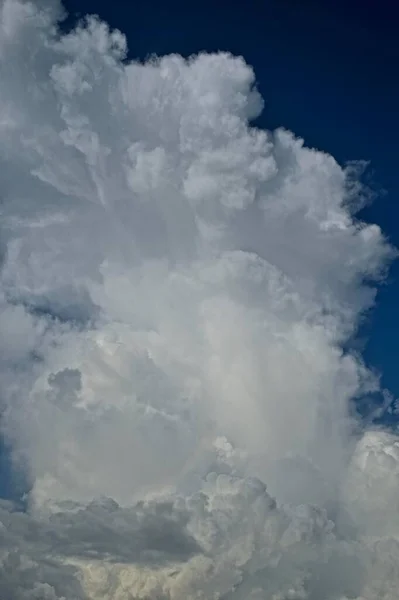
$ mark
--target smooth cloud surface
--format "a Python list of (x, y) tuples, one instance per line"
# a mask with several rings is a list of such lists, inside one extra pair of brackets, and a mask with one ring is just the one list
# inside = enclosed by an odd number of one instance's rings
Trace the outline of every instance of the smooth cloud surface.
[(399, 588), (399, 439), (389, 434), (368, 431), (358, 442), (349, 406), (354, 398), (378, 390), (378, 382), (355, 354), (342, 350), (375, 298), (375, 287), (393, 254), (377, 226), (357, 222), (354, 214), (363, 194), (354, 165), (344, 171), (331, 156), (308, 148), (288, 131), (265, 132), (248, 125), (263, 109), (250, 66), (228, 54), (203, 54), (186, 60), (176, 54), (142, 63), (126, 62), (126, 39), (93, 17), (67, 35), (59, 35), (56, 25), (63, 11), (55, 2), (0, 1), (0, 193), (2, 202), (0, 347), (3, 429), (17, 471), (26, 477), (28, 510), (21, 513), (6, 502), (0, 508), (1, 544), (0, 596), (12, 600), (242, 599), (247, 600), (395, 599)]

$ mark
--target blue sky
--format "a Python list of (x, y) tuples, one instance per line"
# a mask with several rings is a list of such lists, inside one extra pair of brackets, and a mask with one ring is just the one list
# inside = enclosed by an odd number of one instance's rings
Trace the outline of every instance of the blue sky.
[[(143, 58), (151, 53), (164, 54), (172, 52), (188, 55), (201, 51), (225, 50), (241, 55), (254, 67), (259, 88), (267, 103), (259, 124), (264, 127), (271, 128), (282, 125), (305, 139), (306, 144), (330, 152), (338, 161), (359, 160), (370, 161), (368, 177), (375, 189), (382, 192), (372, 206), (363, 211), (362, 216), (379, 224), (392, 243), (399, 246), (399, 187), (396, 164), (397, 158), (399, 83), (397, 76), (399, 56), (399, 41), (396, 34), (397, 13), (393, 2), (326, 0), (321, 3), (316, 0), (272, 0), (229, 3), (224, 2), (176, 3), (84, 0), (66, 0), (65, 5), (71, 16), (97, 13), (112, 26), (119, 28), (127, 35), (131, 57)], [(383, 385), (399, 396), (399, 378), (397, 372), (399, 349), (397, 334), (399, 327), (399, 265), (393, 265), (388, 285), (380, 291), (378, 304), (371, 323), (365, 328), (363, 339), (368, 341), (364, 354), (368, 361), (383, 373)]]

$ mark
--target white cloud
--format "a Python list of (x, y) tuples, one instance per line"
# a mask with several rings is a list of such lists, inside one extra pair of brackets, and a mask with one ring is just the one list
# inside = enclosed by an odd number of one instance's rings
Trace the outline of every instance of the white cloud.
[(375, 286), (394, 254), (378, 227), (357, 221), (354, 212), (363, 196), (353, 164), (345, 171), (331, 156), (307, 147), (287, 131), (265, 132), (248, 125), (263, 109), (250, 66), (227, 53), (203, 54), (186, 60), (176, 54), (142, 63), (127, 62), (125, 37), (93, 17), (66, 36), (58, 33), (54, 25), (62, 12), (58, 3), (3, 0), (0, 5), (0, 194), (2, 198), (0, 340), (3, 434), (11, 445), (14, 464), (27, 478), (27, 511), (18, 513), (5, 504), (1, 510), (2, 529), (0, 595), (14, 600), (47, 599), (259, 599), (396, 598), (398, 542), (397, 521), (397, 437), (370, 431), (357, 444), (348, 406), (352, 398), (378, 390), (378, 382), (357, 356), (342, 349), (374, 302)]

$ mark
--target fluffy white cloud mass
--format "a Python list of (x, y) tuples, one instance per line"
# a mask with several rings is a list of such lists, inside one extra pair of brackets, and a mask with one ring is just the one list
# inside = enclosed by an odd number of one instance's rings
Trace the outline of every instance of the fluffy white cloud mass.
[(375, 289), (394, 253), (377, 226), (361, 223), (355, 215), (364, 195), (356, 165), (343, 169), (331, 156), (310, 148), (288, 131), (267, 132), (250, 125), (263, 109), (251, 69), (243, 60), (224, 53), (154, 58), (144, 63), (127, 61), (125, 36), (92, 17), (64, 36), (56, 27), (63, 13), (55, 1), (0, 0), (0, 175), (1, 223), (0, 368), (2, 434), (9, 447), (15, 471), (25, 479), (26, 507), (23, 511), (5, 501), (0, 505), (0, 598), (7, 600), (393, 600), (399, 598), (399, 440), (391, 434), (371, 430), (360, 436), (350, 405), (354, 399), (379, 390), (379, 382), (347, 344), (375, 299)]

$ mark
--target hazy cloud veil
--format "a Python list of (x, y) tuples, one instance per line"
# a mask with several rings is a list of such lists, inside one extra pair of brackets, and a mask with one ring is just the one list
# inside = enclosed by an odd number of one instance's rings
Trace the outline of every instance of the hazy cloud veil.
[(354, 353), (344, 351), (362, 316), (374, 304), (374, 288), (394, 254), (377, 226), (357, 222), (354, 214), (363, 194), (354, 165), (344, 171), (331, 156), (309, 148), (288, 131), (265, 132), (248, 125), (263, 109), (251, 69), (243, 60), (224, 53), (199, 55), (188, 60), (176, 55), (127, 63), (125, 37), (92, 17), (66, 36), (56, 30), (62, 11), (55, 1), (0, 0), (0, 165), (1, 231), (0, 359), (2, 433), (11, 450), (14, 469), (26, 479), (26, 511), (3, 501), (0, 507), (0, 598), (7, 600), (231, 600), (288, 600), (397, 599), (399, 586), (399, 440), (391, 434), (371, 431), (359, 436), (350, 415), (350, 400), (378, 389), (378, 382)]

